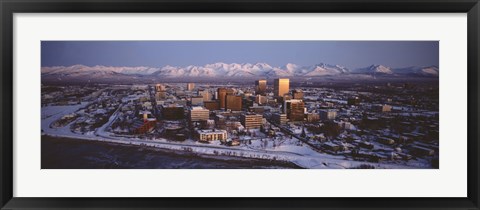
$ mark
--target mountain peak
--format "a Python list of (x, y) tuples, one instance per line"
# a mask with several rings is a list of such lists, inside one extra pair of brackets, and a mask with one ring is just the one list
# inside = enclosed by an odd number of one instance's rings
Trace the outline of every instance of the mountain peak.
[(367, 67), (363, 68), (361, 68), (354, 71), (357, 73), (364, 73), (368, 74), (375, 73), (388, 74), (392, 74), (394, 73), (391, 68), (380, 64), (373, 64)]
[(252, 78), (267, 78), (290, 77), (315, 77), (332, 76), (347, 75), (351, 73), (359, 74), (383, 76), (409, 76), (438, 77), (438, 67), (434, 66), (420, 67), (392, 68), (379, 64), (375, 64), (362, 68), (356, 69), (351, 71), (345, 67), (338, 65), (333, 65), (321, 62), (311, 66), (302, 66), (292, 63), (288, 63), (281, 67), (273, 67), (264, 62), (250, 63), (228, 63), (218, 62), (213, 64), (199, 65), (177, 66), (167, 65), (159, 68), (142, 66), (134, 67), (118, 67), (97, 65), (91, 67), (79, 64), (67, 67), (63, 66), (45, 67), (41, 67), (42, 76), (47, 76), (55, 78), (73, 78), (81, 76), (84, 78), (104, 75), (104, 77), (117, 75), (122, 76), (150, 76), (162, 78), (178, 78), (187, 77), (210, 78), (220, 78), (224, 77), (237, 78), (251, 77)]

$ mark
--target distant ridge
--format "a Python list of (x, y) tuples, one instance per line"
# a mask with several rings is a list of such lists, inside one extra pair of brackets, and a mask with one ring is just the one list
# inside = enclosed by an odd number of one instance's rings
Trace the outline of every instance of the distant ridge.
[(285, 77), (294, 78), (343, 77), (353, 77), (360, 74), (365, 75), (373, 75), (376, 77), (400, 77), (404, 76), (429, 77), (435, 78), (439, 76), (439, 68), (435, 66), (420, 67), (416, 66), (401, 68), (391, 68), (383, 65), (375, 64), (367, 67), (351, 70), (340, 65), (334, 65), (321, 63), (310, 66), (301, 66), (291, 63), (285, 65), (280, 67), (273, 67), (266, 63), (244, 63), (240, 64), (236, 63), (225, 63), (220, 62), (201, 66), (190, 65), (185, 67), (172, 66), (168, 65), (160, 68), (156, 67), (147, 67), (143, 66), (135, 67), (117, 67), (96, 65), (92, 66), (79, 65), (67, 66), (41, 67), (42, 80), (57, 81), (61, 80), (65, 81), (72, 80), (118, 80), (132, 78), (149, 78), (151, 79), (160, 78), (228, 78), (232, 79), (239, 78), (272, 78)]

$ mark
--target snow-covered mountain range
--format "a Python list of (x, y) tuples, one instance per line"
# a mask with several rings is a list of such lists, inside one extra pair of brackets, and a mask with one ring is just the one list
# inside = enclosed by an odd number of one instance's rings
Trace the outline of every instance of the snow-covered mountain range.
[(126, 67), (94, 66), (76, 65), (65, 67), (66, 66), (45, 67), (41, 67), (42, 79), (54, 79), (58, 80), (67, 79), (105, 79), (117, 77), (138, 77), (181, 78), (187, 77), (212, 78), (228, 77), (233, 78), (257, 77), (266, 78), (291, 77), (317, 77), (351, 75), (359, 74), (381, 76), (411, 76), (438, 77), (439, 71), (437, 66), (421, 67), (414, 66), (403, 68), (392, 68), (381, 65), (372, 65), (367, 67), (350, 70), (340, 65), (333, 65), (322, 63), (310, 66), (302, 66), (290, 63), (280, 67), (274, 67), (266, 63), (254, 63), (256, 64), (244, 63), (243, 64), (233, 63), (229, 64), (220, 62), (201, 66), (190, 65), (185, 67), (165, 66), (160, 68), (154, 67)]

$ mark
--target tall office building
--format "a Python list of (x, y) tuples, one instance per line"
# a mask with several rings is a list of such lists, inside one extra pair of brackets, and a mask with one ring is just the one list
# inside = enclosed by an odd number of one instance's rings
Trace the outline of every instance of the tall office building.
[(226, 95), (225, 108), (226, 110), (239, 111), (243, 110), (242, 109), (242, 96), (232, 95), (228, 94)]
[(282, 97), (289, 92), (289, 79), (287, 78), (279, 78), (274, 80), (274, 92), (275, 96)]
[(155, 95), (155, 99), (158, 101), (162, 100), (166, 98), (166, 89), (164, 85), (160, 84), (156, 84), (155, 88), (156, 92)]
[(255, 82), (256, 89), (256, 94), (263, 95), (265, 95), (266, 94), (267, 82), (266, 80), (258, 80), (256, 81)]
[(303, 121), (305, 116), (305, 106), (303, 101), (301, 100), (294, 99), (290, 100), (286, 100), (284, 103), (284, 112), (287, 116), (287, 118), (291, 121)]
[(160, 84), (156, 84), (155, 88), (156, 92), (165, 91), (166, 91), (166, 89), (164, 85)]
[(193, 83), (188, 83), (187, 85), (187, 89), (188, 91), (192, 91), (195, 87), (195, 84)]
[(218, 88), (217, 92), (217, 96), (220, 104), (220, 108), (226, 108), (226, 96), (234, 94), (234, 91), (232, 89), (222, 88)]
[(207, 90), (198, 90), (197, 93), (198, 95), (203, 97), (203, 101), (210, 101), (212, 100), (212, 96), (210, 92)]

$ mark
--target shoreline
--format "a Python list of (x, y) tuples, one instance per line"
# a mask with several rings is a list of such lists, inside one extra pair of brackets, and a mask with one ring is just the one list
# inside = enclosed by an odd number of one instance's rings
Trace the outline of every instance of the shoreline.
[[(188, 158), (192, 159), (199, 158), (206, 160), (212, 160), (216, 162), (232, 163), (237, 165), (246, 166), (247, 163), (256, 162), (250, 165), (254, 167), (244, 167), (236, 168), (238, 167), (226, 168), (203, 168), (206, 169), (306, 169), (290, 161), (272, 159), (256, 158), (234, 156), (230, 155), (223, 155), (221, 154), (217, 155), (201, 153), (197, 153), (193, 151), (171, 149), (153, 146), (145, 144), (133, 144), (122, 142), (115, 142), (100, 140), (89, 139), (84, 139), (72, 137), (54, 136), (46, 134), (41, 136), (41, 141), (60, 141), (63, 143), (82, 143), (87, 140), (88, 143), (107, 146), (112, 145), (119, 147), (141, 150), (147, 150), (146, 153), (150, 152), (167, 154), (173, 156), (177, 156), (181, 158)], [(148, 168), (150, 169), (194, 169), (196, 168)], [(63, 169), (61, 168), (43, 168), (43, 160), (42, 162), (42, 169)], [(267, 166), (271, 164), (271, 168)], [(259, 168), (255, 166), (263, 166)], [(123, 169), (130, 169), (128, 168), (120, 168)], [(147, 168), (140, 168), (143, 169), (149, 169)]]

